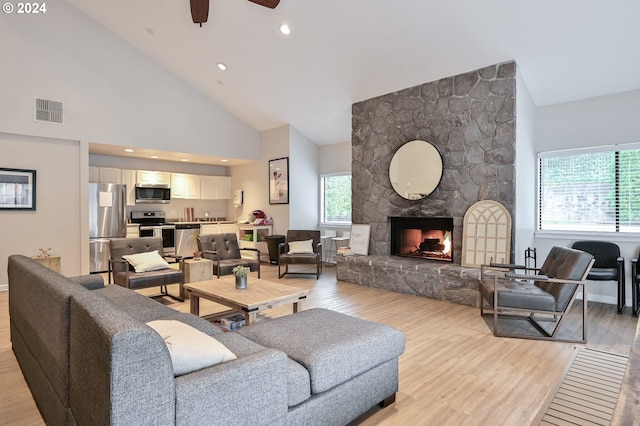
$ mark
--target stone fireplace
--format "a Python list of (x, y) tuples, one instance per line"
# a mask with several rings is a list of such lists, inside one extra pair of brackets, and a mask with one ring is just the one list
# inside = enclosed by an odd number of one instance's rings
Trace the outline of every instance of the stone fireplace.
[[(478, 307), (481, 299), (477, 287), (480, 268), (461, 266), (463, 225), (465, 212), (478, 201), (493, 200), (503, 205), (515, 223), (516, 83), (516, 62), (509, 61), (398, 91), (353, 104), (352, 109), (352, 223), (371, 225), (369, 256), (339, 256), (337, 262), (337, 278), (347, 282)], [(401, 146), (412, 140), (422, 140), (431, 143), (441, 155), (443, 168), (441, 181), (435, 191), (420, 200), (405, 199), (395, 192), (389, 178), (389, 169), (392, 157)], [(388, 217), (420, 218), (425, 217), (448, 218), (452, 221), (451, 240), (452, 260), (446, 263), (407, 257), (390, 256), (392, 241)], [(427, 248), (440, 248), (440, 238), (422, 234), (410, 245)], [(513, 240), (515, 233), (511, 232), (510, 255), (513, 259)]]
[(453, 262), (453, 218), (427, 217), (389, 217), (390, 239), (390, 255), (419, 259)]
[[(515, 222), (515, 129), (516, 63), (512, 61), (491, 66), (391, 93), (354, 104), (352, 110), (352, 222), (371, 225), (369, 255), (389, 256), (391, 242), (387, 217), (449, 217), (453, 219), (453, 263), (460, 264), (462, 252), (462, 231), (464, 214), (471, 205), (481, 200), (495, 200), (504, 205)], [(434, 145), (442, 156), (443, 164), (442, 180), (434, 192), (420, 200), (406, 200), (396, 193), (391, 185), (388, 172), (391, 160), (396, 150), (407, 142), (415, 139), (427, 141)]]

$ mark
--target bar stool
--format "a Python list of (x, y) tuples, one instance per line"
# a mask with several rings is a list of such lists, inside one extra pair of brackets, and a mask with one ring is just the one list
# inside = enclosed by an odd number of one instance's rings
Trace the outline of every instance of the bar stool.
[[(325, 264), (328, 264), (330, 259), (331, 253), (331, 239), (335, 237), (337, 235), (335, 230), (325, 230), (321, 237), (323, 248), (323, 257), (325, 258)], [(324, 252), (328, 252), (328, 256), (324, 256)], [(327, 240), (329, 240), (329, 245), (327, 245)]]

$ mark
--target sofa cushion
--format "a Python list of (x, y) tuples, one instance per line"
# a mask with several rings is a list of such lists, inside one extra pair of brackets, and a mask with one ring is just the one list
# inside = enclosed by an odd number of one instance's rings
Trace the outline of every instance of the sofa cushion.
[(405, 340), (404, 334), (392, 327), (360, 319), (325, 309), (312, 309), (252, 325), (239, 331), (244, 336), (264, 346), (281, 350), (295, 361), (303, 365), (309, 372), (311, 383), (311, 392), (315, 394), (325, 391), (402, 354), (404, 350)]
[(313, 246), (312, 247), (313, 239), (301, 241), (292, 241), (288, 242), (289, 248), (288, 254), (309, 254), (314, 253)]
[[(290, 408), (308, 399), (311, 395), (310, 377), (308, 371), (301, 365), (290, 358), (287, 358), (287, 403)], [(266, 349), (265, 347), (256, 343), (237, 333), (223, 333), (214, 337), (221, 342), (239, 357), (246, 356)], [(244, 328), (252, 327), (253, 325)]]
[(117, 285), (107, 285), (102, 289), (94, 290), (94, 292), (108, 299), (114, 304), (137, 320), (144, 322), (160, 319), (171, 314), (176, 311), (150, 298), (138, 293)]
[(172, 267), (159, 255), (158, 250), (153, 250), (155, 251), (139, 253), (121, 256), (133, 266), (135, 271), (139, 273), (142, 272), (148, 272)]
[(236, 355), (215, 339), (196, 329), (182, 322), (173, 320), (156, 320), (145, 323), (157, 332), (163, 339), (170, 353), (173, 367), (174, 374), (177, 376), (185, 374), (231, 360), (237, 359)]

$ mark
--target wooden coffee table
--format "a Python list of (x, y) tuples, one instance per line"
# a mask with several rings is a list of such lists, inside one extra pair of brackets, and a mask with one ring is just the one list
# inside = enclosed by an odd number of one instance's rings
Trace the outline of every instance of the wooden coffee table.
[(184, 284), (184, 288), (190, 297), (190, 313), (199, 316), (199, 299), (203, 298), (223, 305), (244, 313), (246, 325), (254, 324), (256, 318), (256, 314), (261, 311), (293, 303), (293, 312), (296, 313), (301, 307), (301, 302), (309, 295), (309, 290), (302, 289), (265, 280), (249, 277), (248, 288), (244, 289), (235, 289), (235, 276), (229, 275), (209, 280)]

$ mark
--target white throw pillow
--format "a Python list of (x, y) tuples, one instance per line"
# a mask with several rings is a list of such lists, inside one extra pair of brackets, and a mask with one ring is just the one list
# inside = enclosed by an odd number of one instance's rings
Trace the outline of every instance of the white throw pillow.
[(157, 250), (151, 252), (147, 252), (130, 255), (123, 255), (122, 257), (130, 263), (134, 268), (136, 272), (145, 272), (168, 268), (172, 267), (159, 255)]
[(229, 349), (212, 337), (184, 323), (174, 320), (156, 320), (145, 323), (157, 332), (163, 339), (170, 353), (175, 377), (227, 361), (238, 359)]
[(305, 253), (310, 254), (314, 253), (312, 243), (313, 245), (313, 241), (311, 238), (310, 240), (298, 241), (292, 241), (288, 242), (289, 248), (288, 254), (303, 254)]

